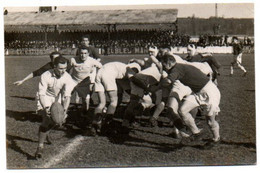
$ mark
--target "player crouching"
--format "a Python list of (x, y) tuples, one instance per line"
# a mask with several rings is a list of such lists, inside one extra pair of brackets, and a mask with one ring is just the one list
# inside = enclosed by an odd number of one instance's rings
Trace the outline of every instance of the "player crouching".
[[(60, 126), (64, 123), (67, 116), (67, 112), (70, 102), (71, 92), (73, 88), (73, 82), (71, 76), (66, 72), (67, 66), (67, 61), (68, 60), (61, 56), (54, 59), (54, 69), (49, 70), (42, 74), (39, 84), (39, 99), (37, 103), (37, 108), (38, 112), (42, 117), (42, 122), (39, 128), (39, 136), (38, 147), (34, 157), (41, 158), (43, 153), (44, 143), (46, 139), (48, 143), (52, 143), (49, 139), (49, 134), (50, 130), (58, 124)], [(59, 104), (62, 103), (62, 106)]]
[[(98, 94), (99, 100), (99, 105), (95, 108), (93, 124), (91, 131), (93, 136), (98, 132), (104, 133), (109, 132), (109, 126), (108, 126), (111, 122), (117, 107), (121, 103), (123, 91), (130, 90), (129, 83), (129, 78), (133, 76), (133, 75), (141, 70), (141, 67), (136, 63), (125, 64), (120, 62), (111, 62), (104, 65), (98, 72), (96, 78), (95, 86), (95, 90)], [(106, 113), (102, 112), (106, 105), (106, 92), (110, 101)]]
[[(220, 93), (216, 85), (204, 74), (197, 68), (190, 65), (182, 64), (178, 64), (173, 56), (169, 54), (165, 54), (162, 59), (162, 63), (164, 68), (168, 73), (168, 77), (162, 81), (164, 86), (171, 85), (177, 80), (178, 80), (190, 88), (194, 93), (186, 97), (184, 101), (179, 110), (182, 119), (187, 127), (191, 130), (192, 134), (190, 139), (197, 138), (195, 137), (200, 136), (201, 131), (196, 125), (193, 117), (191, 116), (190, 111), (197, 107), (202, 108), (202, 112), (206, 117), (208, 124), (213, 135), (212, 141), (216, 142), (220, 141), (219, 126), (218, 122), (216, 121), (216, 117), (220, 111), (219, 107), (220, 99)], [(185, 140), (185, 137), (183, 141), (191, 141), (189, 140)]]

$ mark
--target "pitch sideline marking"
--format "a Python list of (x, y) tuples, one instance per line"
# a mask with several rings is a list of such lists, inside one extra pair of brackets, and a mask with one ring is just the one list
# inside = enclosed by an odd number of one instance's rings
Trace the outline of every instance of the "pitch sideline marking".
[(50, 159), (48, 162), (38, 167), (41, 168), (49, 168), (54, 165), (57, 164), (63, 160), (63, 158), (64, 158), (70, 154), (75, 150), (76, 150), (77, 146), (79, 146), (82, 140), (83, 141), (85, 139), (90, 138), (88, 137), (78, 136), (72, 140), (73, 141), (68, 144), (67, 145), (64, 149), (60, 150), (59, 154), (58, 154)]

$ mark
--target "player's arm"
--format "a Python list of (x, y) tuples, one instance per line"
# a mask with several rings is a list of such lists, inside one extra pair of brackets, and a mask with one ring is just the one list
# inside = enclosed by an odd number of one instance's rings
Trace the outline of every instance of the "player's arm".
[(95, 66), (100, 69), (102, 66), (103, 65), (99, 62), (101, 61), (95, 60), (94, 61), (94, 66)]
[(163, 73), (163, 69), (162, 65), (159, 61), (155, 56), (150, 56), (151, 60), (152, 58), (153, 63), (155, 63), (158, 69), (161, 74)]
[(26, 81), (34, 77), (33, 74), (34, 73), (31, 73), (28, 75), (23, 79), (15, 82), (13, 84), (18, 86), (21, 85)]
[(51, 113), (48, 111), (50, 111), (50, 107), (47, 106), (46, 100), (46, 96), (47, 86), (48, 88), (47, 80), (45, 75), (44, 73), (41, 77), (41, 79), (39, 83), (39, 100), (42, 107), (46, 112), (47, 114)]
[(134, 63), (134, 62), (138, 64), (143, 67), (144, 65), (145, 67), (145, 61), (140, 59), (132, 59), (128, 62), (130, 63)]
[(70, 62), (70, 70), (68, 71), (70, 75), (71, 74), (72, 74), (73, 69), (76, 65), (76, 62), (74, 58), (71, 58), (69, 62)]
[(170, 73), (169, 73), (167, 77), (163, 78), (162, 78), (161, 82), (161, 86), (164, 87), (168, 87), (172, 85), (177, 79), (178, 81), (178, 76), (179, 76), (178, 72), (172, 72)]
[(135, 75), (137, 72), (138, 74), (138, 69), (137, 68), (133, 68), (127, 67), (126, 70), (126, 75), (128, 79)]
[(68, 79), (67, 79), (65, 84), (63, 88), (64, 91), (60, 93), (63, 93), (64, 94), (64, 98), (63, 102), (62, 102), (65, 114), (67, 114), (68, 106), (69, 108), (71, 98), (71, 94), (75, 86), (73, 85), (73, 81), (71, 77), (72, 76), (68, 76)]
[(13, 84), (18, 86), (21, 85), (26, 81), (37, 76), (41, 76), (43, 73), (52, 68), (50, 64), (51, 63), (48, 63), (46, 64), (40, 68), (34, 71), (27, 75), (24, 79), (14, 82)]
[(67, 114), (68, 108), (70, 104), (71, 97), (69, 96), (65, 96), (63, 102), (64, 113)]

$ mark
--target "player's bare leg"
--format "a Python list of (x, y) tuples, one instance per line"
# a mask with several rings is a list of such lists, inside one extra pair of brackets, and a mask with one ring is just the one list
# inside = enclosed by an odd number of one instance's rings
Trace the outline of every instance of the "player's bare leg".
[(174, 97), (169, 97), (168, 100), (168, 109), (167, 114), (170, 120), (173, 121), (174, 126), (173, 131), (173, 135), (177, 137), (180, 135), (183, 137), (188, 137), (189, 135), (185, 133), (186, 130), (181, 118), (179, 115), (178, 111), (179, 107), (179, 103), (177, 99)]
[(180, 115), (182, 119), (186, 125), (191, 130), (192, 134), (199, 134), (201, 130), (199, 129), (195, 123), (195, 120), (190, 113), (190, 111), (199, 106), (199, 105), (192, 102), (186, 101), (184, 101), (184, 102), (180, 108), (179, 113), (180, 111)]
[(35, 154), (35, 158), (42, 158), (43, 151), (44, 147), (44, 142), (46, 141), (47, 137), (49, 134), (49, 132), (54, 125), (52, 121), (46, 114), (44, 110), (40, 110), (38, 114), (42, 116), (42, 122), (39, 128), (38, 135), (38, 146)]
[(160, 102), (157, 106), (156, 104), (156, 108), (152, 116), (149, 121), (150, 121), (151, 126), (157, 126), (157, 121), (159, 117), (160, 113), (161, 114), (165, 107), (165, 103), (164, 102)]
[(214, 142), (218, 142), (220, 139), (219, 128), (219, 124), (216, 120), (216, 118), (215, 120), (216, 115), (212, 115), (210, 116), (206, 116), (207, 120), (207, 122), (213, 135), (213, 140)]
[(95, 108), (94, 115), (92, 123), (93, 127), (92, 125), (91, 130), (92, 135), (95, 135), (95, 133), (97, 130), (100, 131), (103, 115), (103, 109), (105, 108), (106, 104), (106, 96), (104, 91), (99, 91), (98, 94), (99, 99), (99, 103), (97, 107)]
[(237, 64), (240, 69), (244, 72), (243, 75), (244, 76), (246, 76), (247, 72), (245, 68), (238, 62)]
[(230, 69), (231, 71), (230, 72), (230, 76), (232, 76), (234, 72), (234, 65), (232, 61)]

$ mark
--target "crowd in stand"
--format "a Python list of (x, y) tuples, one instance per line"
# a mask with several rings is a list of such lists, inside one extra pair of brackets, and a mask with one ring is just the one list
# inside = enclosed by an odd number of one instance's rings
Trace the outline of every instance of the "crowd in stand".
[[(114, 31), (109, 33), (100, 31), (92, 32), (89, 34), (92, 36), (91, 40), (91, 44), (96, 47), (99, 48), (102, 54), (121, 54), (134, 53), (147, 53), (147, 48), (151, 45), (157, 45), (160, 47), (185, 47), (189, 44), (194, 44), (197, 46), (205, 47), (208, 46), (230, 46), (232, 43), (228, 40), (232, 36), (224, 35), (207, 35), (209, 34), (202, 35), (195, 41), (188, 35), (181, 34), (177, 34), (172, 31), (160, 31), (156, 30), (144, 31), (139, 31), (124, 30), (120, 31)], [(55, 35), (55, 33), (50, 33), (48, 37), (48, 41), (45, 42), (43, 36), (35, 38), (28, 33), (24, 38), (22, 37), (18, 38), (14, 36), (10, 37), (5, 40), (5, 50), (15, 49), (17, 54), (29, 54), (38, 51), (44, 52), (48, 50), (52, 50), (59, 49), (57, 50), (68, 49), (72, 50), (77, 48), (80, 43), (80, 36), (83, 33), (64, 32)], [(241, 42), (242, 45), (253, 47), (253, 43), (249, 37), (245, 37)]]

